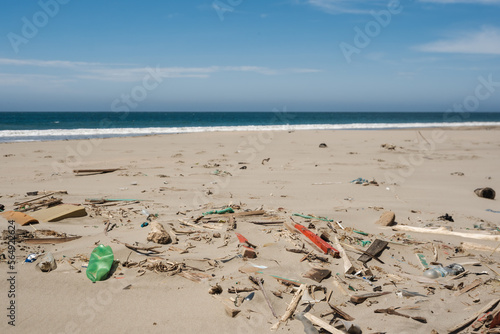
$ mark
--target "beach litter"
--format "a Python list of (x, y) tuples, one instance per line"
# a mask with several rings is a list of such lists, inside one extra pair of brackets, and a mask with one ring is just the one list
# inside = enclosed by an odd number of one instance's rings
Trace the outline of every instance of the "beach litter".
[(496, 193), (492, 188), (486, 187), (484, 188), (478, 188), (474, 190), (477, 196), (484, 198), (491, 199), (495, 199)]

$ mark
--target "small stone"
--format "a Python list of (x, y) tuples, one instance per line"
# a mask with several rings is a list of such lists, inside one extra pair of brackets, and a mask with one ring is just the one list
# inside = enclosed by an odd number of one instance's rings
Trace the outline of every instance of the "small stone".
[(150, 222), (151, 230), (148, 235), (147, 238), (148, 241), (152, 241), (158, 244), (167, 244), (171, 242), (172, 240), (170, 235), (160, 223), (155, 221)]
[(390, 211), (385, 211), (380, 217), (376, 223), (376, 224), (384, 226), (391, 226), (395, 224), (395, 216), (394, 212)]
[(243, 246), (242, 249), (242, 254), (244, 258), (256, 258), (257, 256), (256, 252), (251, 248), (249, 247)]
[(327, 144), (325, 143), (321, 143), (320, 145), (319, 143), (319, 148), (327, 148)]

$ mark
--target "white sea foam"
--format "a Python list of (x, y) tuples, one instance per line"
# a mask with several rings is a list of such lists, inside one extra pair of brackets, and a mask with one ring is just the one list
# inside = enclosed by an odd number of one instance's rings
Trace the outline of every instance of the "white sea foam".
[(244, 126), (226, 126), (204, 127), (162, 127), (140, 128), (105, 128), (83, 129), (60, 129), (38, 130), (6, 130), (0, 131), (0, 142), (10, 141), (31, 141), (86, 138), (99, 137), (138, 136), (145, 135), (187, 133), (214, 132), (247, 131), (280, 131), (303, 130), (359, 130), (366, 129), (370, 130), (383, 129), (399, 129), (418, 128), (441, 127), (470, 127), (493, 126), (500, 126), (500, 122), (463, 122), (459, 123), (364, 123), (342, 124), (310, 124), (258, 126), (254, 125)]

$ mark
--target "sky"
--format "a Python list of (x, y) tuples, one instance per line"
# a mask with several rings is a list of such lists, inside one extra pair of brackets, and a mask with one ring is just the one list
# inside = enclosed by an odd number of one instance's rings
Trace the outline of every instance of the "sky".
[(275, 110), (300, 111), (500, 111), (500, 0), (248, 0), (47, 0), (33, 1), (3, 0), (0, 15), (0, 111), (271, 111)]

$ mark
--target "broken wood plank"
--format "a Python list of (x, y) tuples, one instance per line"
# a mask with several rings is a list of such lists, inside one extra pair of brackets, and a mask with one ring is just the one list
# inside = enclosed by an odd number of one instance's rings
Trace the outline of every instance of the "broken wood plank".
[(448, 329), (448, 333), (453, 334), (453, 333), (457, 333), (469, 326), (472, 322), (473, 322), (481, 315), (487, 312), (493, 308), (500, 302), (500, 298), (498, 298), (493, 300), (484, 307), (475, 313), (470, 317), (464, 320), (464, 321), (453, 327)]
[(358, 260), (359, 261), (363, 263), (365, 263), (369, 261), (373, 258), (378, 256), (386, 247), (388, 244), (388, 242), (380, 240), (381, 239), (376, 239), (364, 253), (364, 254), (359, 257)]
[(464, 287), (460, 290), (455, 292), (454, 296), (459, 296), (483, 284), (485, 282), (481, 279), (477, 279), (470, 284)]
[(337, 307), (329, 303), (328, 304), (331, 309), (332, 309), (333, 313), (339, 316), (345, 320), (347, 321), (351, 321), (355, 320), (355, 318), (346, 313)]
[(279, 327), (280, 323), (284, 323), (285, 322), (292, 316), (296, 309), (298, 305), (298, 304), (307, 288), (307, 284), (302, 284), (296, 292), (295, 294), (282, 317), (281, 317), (279, 322), (274, 325), (271, 329), (271, 330), (275, 330)]
[(241, 310), (236, 308), (234, 304), (230, 299), (221, 297), (221, 296), (216, 295), (212, 295), (212, 297), (218, 300), (224, 305), (226, 314), (232, 318), (236, 316)]
[(18, 225), (24, 226), (30, 224), (37, 224), (38, 222), (39, 221), (35, 218), (29, 215), (20, 212), (12, 211), (6, 211), (0, 213), (0, 216), (4, 217), (5, 219), (9, 221), (11, 220), (15, 221)]
[(397, 225), (390, 228), (393, 230), (411, 232), (433, 234), (446, 235), (455, 236), (474, 239), (496, 241), (500, 241), (500, 235), (483, 234), (475, 233), (456, 232), (448, 230), (445, 227), (433, 228), (414, 227), (405, 225)]
[(312, 268), (304, 274), (303, 277), (306, 278), (313, 280), (319, 283), (331, 275), (331, 270), (322, 268)]
[(40, 221), (45, 222), (54, 222), (62, 220), (68, 218), (74, 218), (88, 216), (84, 206), (75, 205), (69, 204), (63, 204), (44, 209), (42, 209), (32, 213), (32, 217)]
[(339, 252), (340, 256), (343, 261), (344, 270), (344, 274), (351, 274), (355, 269), (345, 251), (339, 241), (336, 235), (334, 239), (335, 243), (334, 244), (336, 248)]
[(322, 328), (327, 331), (333, 334), (344, 334), (344, 332), (340, 330), (337, 329), (323, 320), (309, 313), (304, 313), (304, 317), (310, 321), (315, 325)]
[(465, 242), (464, 241), (461, 245), (461, 247), (465, 250), (475, 250), (479, 251), (492, 252), (492, 253), (496, 252), (500, 252), (500, 248), (498, 247), (495, 248), (493, 247), (488, 246), (475, 243)]
[(355, 295), (351, 296), (350, 301), (355, 304), (359, 304), (364, 302), (365, 300), (369, 298), (378, 297), (384, 295), (390, 294), (392, 292), (376, 292), (374, 293), (370, 293), (359, 295)]

